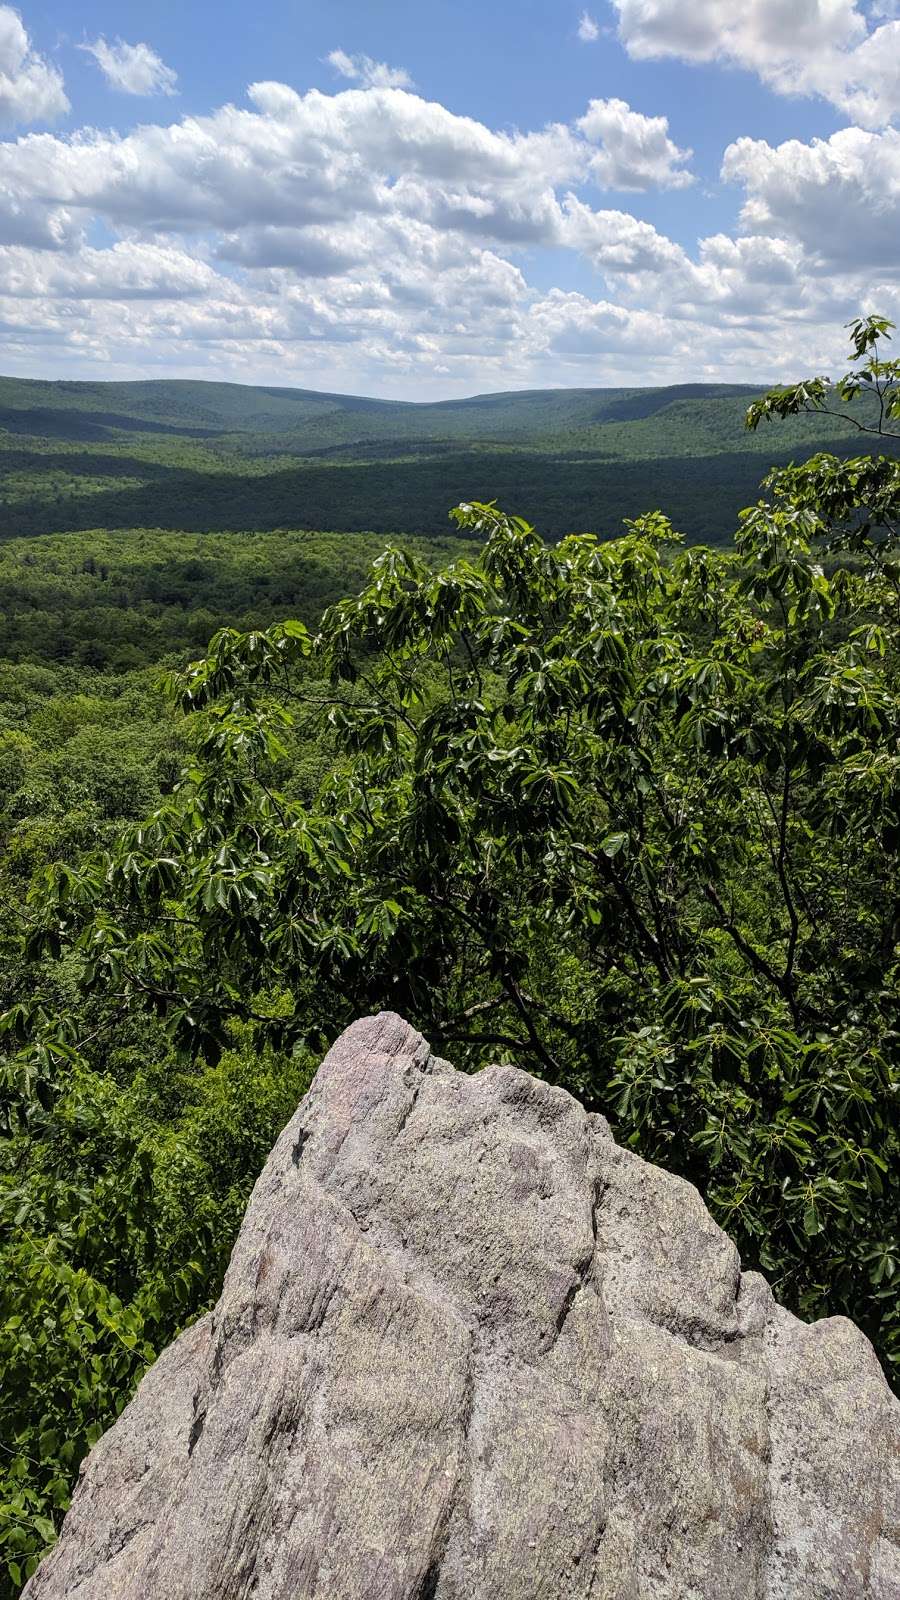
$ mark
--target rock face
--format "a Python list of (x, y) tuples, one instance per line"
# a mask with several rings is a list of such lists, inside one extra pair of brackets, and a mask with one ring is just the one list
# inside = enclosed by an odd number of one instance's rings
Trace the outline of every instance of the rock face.
[(807, 1327), (776, 1305), (763, 1278), (741, 1271), (737, 1253), (688, 1184), (616, 1147), (604, 1119), (587, 1114), (568, 1094), (507, 1066), (466, 1077), (432, 1056), (424, 1040), (395, 1014), (357, 1022), (332, 1049), (256, 1185), (218, 1306), (163, 1353), (121, 1418), (90, 1455), (59, 1543), (25, 1590), (27, 1600), (694, 1600), (897, 1600), (900, 1595), (900, 1416), (867, 1339), (840, 1317)]

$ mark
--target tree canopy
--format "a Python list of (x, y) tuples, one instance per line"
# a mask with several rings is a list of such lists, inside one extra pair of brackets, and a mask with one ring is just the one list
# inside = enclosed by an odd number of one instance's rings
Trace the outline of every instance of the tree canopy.
[[(733, 553), (686, 547), (659, 512), (640, 519), (609, 543), (581, 534), (548, 546), (528, 523), (489, 504), (463, 503), (452, 513), (459, 532), (481, 544), (438, 572), (396, 546), (377, 558), (364, 591), (329, 608), (316, 632), (292, 620), (249, 633), (220, 629), (205, 656), (168, 680), (191, 749), (181, 777), (156, 810), (80, 861), (49, 860), (34, 880), (21, 956), (34, 990), (7, 1009), (6, 1119), (13, 1146), (29, 1148), (16, 1187), (39, 1220), (18, 1271), (49, 1276), (64, 1325), (74, 1271), (89, 1275), (84, 1320), (118, 1337), (110, 1393), (123, 1398), (143, 1355), (211, 1291), (222, 1239), (191, 1233), (157, 1142), (127, 1130), (128, 1095), (104, 1121), (108, 1052), (158, 1054), (154, 1094), (199, 1070), (208, 1107), (227, 1082), (252, 1101), (254, 1069), (266, 1093), (262, 1129), (326, 1043), (357, 1014), (387, 1005), (403, 1013), (462, 1066), (508, 1059), (543, 1074), (610, 1116), (618, 1139), (697, 1183), (715, 1215), (788, 1304), (808, 1317), (844, 1311), (868, 1331), (895, 1380), (900, 1372), (898, 1131), (900, 956), (900, 623), (897, 552), (900, 469), (892, 460), (818, 458), (771, 473), (766, 497), (743, 513)], [(888, 417), (897, 415), (897, 367), (870, 352), (890, 326), (872, 317), (853, 328), (854, 347)], [(66, 1166), (72, 1117), (105, 1128), (77, 1202)], [(751, 407), (750, 424), (821, 402), (813, 379)], [(162, 1292), (162, 1263), (179, 1261), (185, 1299), (174, 1310)], [(221, 1195), (199, 1212), (214, 1234), (237, 1205)], [(103, 1217), (105, 1258), (79, 1230), (83, 1215)], [(303, 751), (327, 748), (328, 763), (311, 771)], [(100, 1304), (119, 1275), (131, 1293)]]

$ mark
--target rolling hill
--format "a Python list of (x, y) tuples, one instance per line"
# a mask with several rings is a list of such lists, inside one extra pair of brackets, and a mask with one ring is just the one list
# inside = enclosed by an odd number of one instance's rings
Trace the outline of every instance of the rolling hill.
[(668, 388), (564, 389), (507, 392), (436, 403), (400, 402), (298, 389), (177, 380), (101, 383), (0, 378), (0, 538), (100, 528), (148, 527), (195, 532), (258, 531), (285, 528), (412, 534), (446, 533), (448, 508), (463, 498), (492, 499), (530, 518), (550, 537), (579, 529), (614, 534), (624, 518), (658, 507), (691, 539), (729, 542), (741, 507), (753, 501), (767, 467), (826, 448), (844, 456), (861, 450), (853, 425), (825, 416), (803, 418), (751, 435), (743, 427), (744, 412), (758, 387), (688, 384)]

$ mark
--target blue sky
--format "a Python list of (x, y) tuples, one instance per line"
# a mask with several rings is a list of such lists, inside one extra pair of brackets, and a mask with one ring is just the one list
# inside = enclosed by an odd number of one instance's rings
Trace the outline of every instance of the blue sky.
[(616, 0), (583, 8), (540, 0), (388, 0), (235, 4), (85, 0), (78, 9), (47, 1), (15, 8), (0, 3), (0, 370), (27, 376), (203, 376), (424, 398), (537, 385), (766, 378), (835, 362), (842, 348), (840, 324), (860, 309), (898, 310), (900, 218), (900, 8), (884, 0)]

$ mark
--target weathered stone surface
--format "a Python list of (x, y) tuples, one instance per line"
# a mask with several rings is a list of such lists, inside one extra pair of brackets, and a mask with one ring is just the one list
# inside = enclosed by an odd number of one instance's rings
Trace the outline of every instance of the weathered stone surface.
[(163, 1353), (120, 1420), (91, 1453), (59, 1543), (26, 1589), (27, 1600), (565, 1600), (891, 1600), (900, 1598), (900, 1414), (865, 1336), (840, 1317), (806, 1327), (776, 1305), (762, 1277), (741, 1273), (737, 1254), (688, 1184), (615, 1147), (603, 1118), (587, 1115), (570, 1096), (510, 1067), (470, 1076), (455, 1073), (401, 1018), (386, 1014), (356, 1023), (333, 1048), (257, 1183), (217, 1308)]

